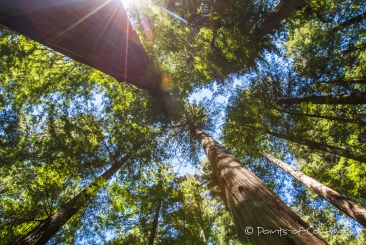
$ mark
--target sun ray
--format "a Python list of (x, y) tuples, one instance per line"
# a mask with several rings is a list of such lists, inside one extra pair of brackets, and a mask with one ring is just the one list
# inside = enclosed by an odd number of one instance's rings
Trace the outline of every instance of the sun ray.
[(111, 0), (107, 1), (97, 8), (88, 14), (72, 25), (65, 30), (54, 37), (53, 40), (54, 40), (63, 35), (70, 30), (94, 14), (108, 4)]

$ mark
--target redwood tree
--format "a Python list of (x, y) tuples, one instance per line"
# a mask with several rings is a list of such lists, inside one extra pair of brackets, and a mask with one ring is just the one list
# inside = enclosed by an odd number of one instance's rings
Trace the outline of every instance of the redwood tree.
[(39, 245), (47, 243), (50, 238), (61, 229), (64, 224), (74, 215), (80, 210), (84, 207), (103, 185), (108, 180), (120, 169), (127, 160), (131, 158), (134, 153), (140, 148), (144, 141), (142, 141), (137, 143), (132, 147), (131, 151), (119, 160), (114, 163), (111, 167), (86, 188), (67, 203), (58, 211), (50, 217), (45, 220), (41, 222), (34, 228), (25, 235), (18, 240), (15, 244), (18, 245), (24, 244), (35, 245)]
[(324, 151), (333, 154), (346, 157), (352, 159), (362, 162), (366, 162), (366, 157), (364, 154), (350, 151), (350, 150), (325, 144), (326, 143), (321, 143), (314, 141), (307, 140), (292, 136), (289, 136), (285, 134), (282, 134), (268, 131), (267, 133), (276, 137), (291, 141), (300, 144), (307, 146), (311, 148)]
[(346, 94), (331, 96), (314, 96), (302, 98), (296, 98), (280, 99), (276, 101), (279, 105), (290, 105), (302, 103), (310, 103), (308, 102), (315, 104), (351, 104), (355, 105), (360, 104), (366, 104), (366, 93), (362, 92), (360, 93), (356, 93)]
[(304, 4), (304, 0), (281, 0), (280, 2), (273, 10), (268, 16), (257, 30), (257, 34), (259, 38), (264, 36), (268, 34), (275, 29), (275, 28), (280, 22), (288, 17), (295, 9), (303, 4)]
[(277, 158), (265, 152), (262, 155), (299, 181), (332, 204), (337, 208), (352, 218), (365, 227), (366, 225), (366, 209), (360, 206), (359, 205), (343, 196), (339, 193), (328, 187), (308, 176), (302, 173), (301, 171), (294, 168)]
[(154, 243), (155, 238), (158, 225), (159, 218), (160, 212), (162, 201), (163, 200), (159, 200), (155, 212), (154, 218), (151, 229), (149, 240), (149, 245), (153, 245)]
[[(194, 132), (196, 137), (202, 146), (212, 166), (213, 172), (217, 179), (225, 200), (226, 204), (230, 211), (236, 227), (239, 238), (242, 242), (246, 242), (258, 245), (263, 244), (327, 244), (323, 239), (316, 234), (312, 234), (312, 231), (306, 223), (293, 211), (257, 177), (245, 167), (223, 147), (210, 136), (200, 129), (196, 128)], [(267, 231), (266, 236), (263, 232)]]

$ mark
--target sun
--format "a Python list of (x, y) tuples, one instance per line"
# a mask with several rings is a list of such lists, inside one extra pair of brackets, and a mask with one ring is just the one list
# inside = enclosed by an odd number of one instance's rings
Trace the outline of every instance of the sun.
[(121, 1), (124, 6), (125, 7), (129, 7), (135, 3), (137, 3), (140, 1), (138, 0), (121, 0)]

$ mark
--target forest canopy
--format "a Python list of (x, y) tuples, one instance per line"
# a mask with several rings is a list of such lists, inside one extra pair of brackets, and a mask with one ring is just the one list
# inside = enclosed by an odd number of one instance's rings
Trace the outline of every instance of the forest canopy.
[[(296, 0), (267, 1), (219, 0), (178, 0), (132, 1), (102, 0), (99, 7), (112, 2), (126, 9), (132, 30), (140, 38), (129, 48), (136, 50), (134, 58), (148, 67), (145, 75), (138, 76), (143, 68), (123, 66), (124, 76), (114, 76), (123, 68), (110, 64), (84, 64), (50, 48), (43, 41), (37, 42), (6, 26), (0, 27), (0, 244), (233, 244), (366, 244), (366, 39), (366, 1)], [(110, 42), (116, 53), (129, 47), (112, 43), (118, 39), (108, 39), (110, 32), (92, 42)], [(189, 165), (196, 173), (183, 173), (181, 169)], [(10, 1), (4, 1), (0, 6), (4, 10)], [(132, 77), (125, 74), (132, 69)], [(207, 97), (202, 91), (211, 91)], [(142, 84), (151, 81), (152, 86)], [(99, 13), (89, 9), (95, 16)]]

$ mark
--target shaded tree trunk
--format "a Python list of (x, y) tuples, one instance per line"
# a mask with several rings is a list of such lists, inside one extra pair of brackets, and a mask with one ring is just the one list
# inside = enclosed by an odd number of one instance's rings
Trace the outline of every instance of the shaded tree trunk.
[(360, 206), (354, 202), (346, 198), (339, 193), (306, 175), (299, 170), (295, 169), (286, 163), (280, 160), (269, 154), (264, 152), (262, 155), (299, 181), (323, 198), (340, 210), (358, 222), (366, 228), (366, 209)]
[(291, 13), (298, 7), (304, 3), (304, 0), (281, 0), (280, 2), (273, 10), (256, 31), (257, 37), (259, 39), (268, 34), (283, 20), (290, 16)]
[(318, 115), (308, 114), (295, 112), (291, 112), (283, 110), (279, 110), (287, 114), (301, 116), (309, 117), (314, 118), (320, 118), (329, 120), (336, 121), (344, 123), (354, 123), (358, 124), (362, 126), (366, 126), (366, 122), (361, 121), (359, 120), (355, 120), (342, 118), (330, 116), (326, 116)]
[(156, 209), (154, 219), (152, 225), (152, 227), (149, 239), (149, 243), (147, 244), (151, 245), (155, 244), (154, 243), (155, 238), (158, 225), (158, 221), (160, 213), (161, 206), (162, 202), (162, 200), (160, 200)]
[(304, 102), (310, 102), (313, 104), (365, 104), (366, 102), (366, 93), (352, 93), (348, 94), (332, 96), (314, 96), (302, 98), (292, 98), (276, 100), (277, 104), (284, 104), (289, 105), (298, 104)]
[(332, 32), (335, 32), (344, 28), (348, 27), (352, 25), (360, 22), (364, 19), (366, 18), (366, 11), (348, 20), (341, 23), (332, 29)]
[(342, 156), (362, 162), (366, 162), (366, 155), (362, 154), (355, 153), (347, 149), (332, 146), (325, 144), (307, 140), (300, 139), (296, 137), (289, 136), (284, 134), (275, 133), (270, 131), (267, 131), (267, 133), (278, 138), (281, 138), (289, 141), (307, 146), (311, 148), (320, 150), (333, 154), (340, 156)]
[(321, 244), (327, 244), (323, 239), (316, 234), (312, 234), (310, 227), (258, 178), (229, 153), (215, 140), (200, 129), (196, 128), (194, 133), (204, 150), (212, 167), (214, 175), (216, 176), (227, 206), (230, 210), (240, 240), (247, 243), (259, 245), (266, 245), (270, 244), (274, 245)]
[(356, 44), (353, 46), (351, 46), (346, 49), (342, 51), (341, 50), (341, 54), (346, 55), (356, 51), (361, 51), (366, 49), (366, 44), (364, 43), (359, 43), (361, 44)]
[(143, 143), (143, 140), (133, 146), (130, 152), (114, 164), (91, 184), (67, 203), (57, 212), (42, 222), (17, 241), (14, 245), (37, 245), (46, 244), (53, 235), (58, 232), (67, 221), (76, 213), (84, 207), (91, 198), (95, 195), (97, 191), (100, 187), (100, 181), (108, 180), (113, 174), (117, 172), (124, 163), (133, 155), (135, 151), (139, 149)]
[[(19, 0), (1, 0), (0, 5), (0, 24), (7, 27), (47, 46), (75, 60), (92, 67), (113, 77), (120, 82), (127, 82), (158, 96), (166, 95), (167, 93), (160, 89), (162, 76), (157, 70), (145, 50), (136, 32), (129, 21), (127, 13), (120, 0), (76, 0), (70, 1), (46, 0), (29, 1)], [(62, 16), (68, 20), (63, 21)]]
[(322, 84), (334, 84), (342, 86), (342, 85), (345, 86), (345, 85), (349, 86), (349, 85), (354, 83), (359, 84), (361, 84), (366, 83), (366, 80), (365, 79), (353, 80), (342, 80), (344, 79), (340, 80), (324, 81), (318, 81), (314, 83), (317, 84), (315, 83)]

